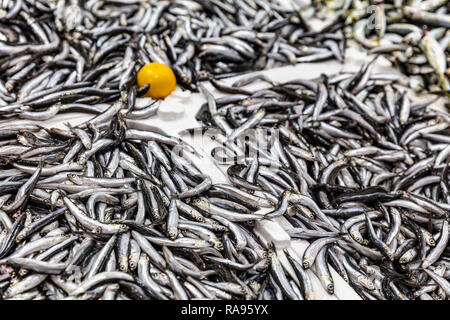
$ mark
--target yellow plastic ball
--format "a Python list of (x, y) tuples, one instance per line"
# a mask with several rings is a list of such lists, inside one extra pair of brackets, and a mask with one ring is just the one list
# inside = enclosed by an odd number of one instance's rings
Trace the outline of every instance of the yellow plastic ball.
[(173, 71), (167, 65), (155, 62), (153, 62), (145, 65), (140, 69), (137, 75), (137, 83), (140, 88), (148, 84), (151, 85), (145, 96), (150, 97), (154, 99), (159, 99), (167, 97), (170, 93), (174, 91), (176, 87), (176, 78)]

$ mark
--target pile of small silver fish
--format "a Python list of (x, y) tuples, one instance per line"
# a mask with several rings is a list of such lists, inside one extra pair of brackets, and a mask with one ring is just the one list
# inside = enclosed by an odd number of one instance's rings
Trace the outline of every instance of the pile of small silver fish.
[[(447, 110), (425, 111), (436, 99), (414, 103), (405, 87), (399, 84), (403, 76), (371, 72), (371, 61), (355, 73), (345, 73), (330, 77), (323, 76), (316, 81), (300, 79), (282, 83), (275, 83), (263, 75), (254, 75), (240, 79), (230, 86), (223, 84), (215, 86), (229, 95), (215, 99), (204, 86), (202, 90), (208, 101), (196, 115), (206, 126), (202, 128), (221, 145), (212, 150), (212, 157), (224, 164), (231, 164), (227, 171), (229, 180), (242, 191), (262, 195), (276, 205), (272, 211), (264, 213), (264, 219), (286, 218), (293, 228), (287, 230), (291, 238), (308, 240), (310, 244), (304, 253), (301, 263), (288, 257), (297, 275), (295, 280), (272, 255), (271, 263), (272, 288), (277, 285), (276, 298), (300, 299), (314, 296), (310, 284), (305, 278), (305, 270), (312, 268), (330, 295), (334, 292), (334, 281), (328, 265), (333, 267), (362, 298), (369, 299), (448, 299), (450, 295), (450, 248), (448, 244), (450, 203), (449, 182), (450, 140), (450, 115)], [(266, 81), (267, 88), (255, 91), (246, 89), (244, 85)]]
[[(230, 94), (216, 100), (203, 84), (199, 85), (208, 102), (197, 115), (206, 124), (201, 130), (214, 129), (214, 138), (222, 144), (213, 150), (213, 157), (231, 164), (227, 171), (231, 184), (216, 184), (188, 159), (195, 149), (179, 138), (128, 127), (120, 112), (126, 103), (121, 99), (99, 115), (81, 125), (47, 129), (35, 124), (4, 124), (0, 126), (1, 144), (0, 197), (1, 205), (0, 288), (4, 299), (308, 299), (316, 297), (308, 269), (314, 270), (326, 290), (333, 295), (334, 283), (329, 264), (365, 299), (446, 299), (449, 295), (448, 213), (450, 209), (449, 178), (450, 141), (449, 136), (450, 116), (443, 111), (424, 112), (433, 100), (417, 104), (411, 101), (399, 75), (371, 73), (370, 62), (357, 73), (346, 73), (313, 81), (301, 79), (279, 84), (261, 75), (252, 75), (229, 86), (216, 82), (216, 87)], [(287, 231), (292, 238), (304, 239), (310, 242), (300, 262), (287, 251), (281, 251), (260, 238), (254, 227), (260, 220), (279, 219), (284, 216), (293, 227)], [(275, 129), (280, 134), (251, 136), (248, 131), (252, 129)], [(255, 91), (244, 87), (256, 81), (269, 82), (268, 88)], [(280, 255), (285, 255), (296, 277), (287, 272)], [(269, 149), (260, 149), (260, 139), (268, 139)]]
[[(331, 59), (345, 60), (345, 25), (354, 23), (354, 38), (375, 53), (391, 53), (409, 74), (425, 75), (422, 87), (442, 94), (447, 92), (448, 10), (443, 1), (422, 0), (418, 17), (412, 7), (386, 3), (378, 6), (375, 17), (381, 27), (368, 36), (367, 2), (347, 1), (336, 22), (315, 33), (304, 20), (316, 14), (313, 6), (291, 11), (264, 0), (181, 0), (175, 1), (97, 0), (5, 0), (0, 7), (0, 119), (47, 120), (62, 112), (80, 111), (96, 115), (90, 120), (77, 126), (67, 123), (64, 129), (43, 127), (35, 123), (2, 122), (0, 128), (0, 290), (2, 299), (311, 299), (315, 297), (309, 270), (313, 270), (329, 294), (334, 294), (334, 282), (329, 265), (364, 299), (449, 299), (450, 293), (449, 207), (450, 116), (446, 110), (428, 110), (437, 99), (417, 103), (409, 96), (403, 75), (372, 73), (375, 59), (356, 72), (278, 83), (258, 73), (226, 86), (220, 79), (280, 65)], [(196, 117), (205, 125), (200, 129), (220, 144), (211, 155), (226, 165), (230, 184), (216, 184), (188, 158), (198, 152), (180, 138), (129, 127), (127, 119), (143, 119), (156, 114), (160, 101), (141, 107), (135, 102), (149, 87), (137, 89), (134, 82), (139, 66), (152, 61), (165, 63), (174, 70), (181, 87), (201, 91), (208, 100)], [(254, 228), (261, 220), (284, 219), (292, 225), (289, 236), (311, 242), (300, 260), (261, 238)], [(214, 87), (228, 95), (216, 99), (201, 81), (209, 79)], [(261, 80), (268, 87), (256, 91), (245, 87)], [(294, 273), (289, 272), (280, 256), (284, 255)], [(350, 17), (345, 21), (348, 8), (358, 6)], [(423, 34), (426, 26), (438, 27)]]
[(421, 0), (405, 1), (401, 0), (383, 1), (366, 1), (335, 0), (326, 2), (317, 13), (318, 16), (333, 17), (336, 21), (345, 22), (346, 37), (354, 39), (371, 53), (384, 55), (395, 64), (399, 66), (400, 70), (410, 76), (411, 87), (418, 91), (426, 90), (439, 92), (443, 90), (447, 92), (450, 88), (448, 78), (450, 74), (449, 64), (450, 50), (450, 8), (448, 0)]
[(267, 199), (249, 195), (232, 186), (212, 185), (211, 179), (190, 162), (186, 153), (193, 152), (192, 148), (180, 139), (155, 132), (128, 128), (122, 118), (117, 115), (98, 117), (75, 127), (45, 129), (34, 124), (6, 124), (1, 127), (0, 212), (0, 288), (3, 299), (206, 299), (257, 298), (260, 275), (268, 266), (267, 251), (252, 231), (253, 221), (264, 217), (254, 212), (262, 207), (272, 207)]
[[(410, 86), (414, 89), (448, 93), (448, 54), (450, 39), (447, 0), (421, 0), (419, 8), (389, 2), (372, 6), (366, 1), (327, 2), (327, 6), (322, 8), (317, 4), (289, 9), (284, 8), (274, 2), (262, 0), (226, 1), (183, 0), (173, 1), (152, 1), (130, 0), (89, 1), (69, 0), (47, 1), (5, 0), (0, 6), (0, 119), (18, 118), (36, 120), (49, 120), (59, 113), (69, 112), (100, 113), (105, 105), (125, 96), (135, 97), (135, 76), (141, 66), (150, 62), (159, 62), (170, 66), (175, 73), (179, 85), (188, 90), (197, 90), (197, 82), (213, 78), (220, 79), (252, 71), (272, 68), (281, 65), (335, 59), (344, 63), (347, 39), (354, 39), (375, 54), (383, 54), (410, 76)], [(311, 18), (331, 13), (335, 18), (319, 31), (314, 31), (307, 22)], [(150, 108), (135, 114), (133, 119), (154, 114)]]
[(99, 108), (95, 105), (113, 101), (129, 89), (139, 68), (150, 62), (159, 62), (170, 66), (176, 75), (178, 84), (189, 90), (196, 90), (196, 82), (217, 74), (219, 78), (280, 65), (317, 61), (334, 58), (343, 60), (345, 45), (343, 31), (325, 30), (320, 33), (310, 31), (302, 16), (302, 11), (286, 10), (271, 2), (259, 0), (243, 1), (230, 0), (224, 1), (181, 0), (175, 1), (108, 0), (104, 1), (91, 0), (87, 1), (71, 0), (47, 1), (3, 0), (0, 12), (0, 117), (5, 118), (15, 117), (28, 118), (48, 118), (60, 112), (78, 111), (97, 113)]

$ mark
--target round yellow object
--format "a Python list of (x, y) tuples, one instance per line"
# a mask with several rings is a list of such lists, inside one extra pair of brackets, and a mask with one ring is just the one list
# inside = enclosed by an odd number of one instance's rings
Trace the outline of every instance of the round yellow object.
[(164, 64), (153, 62), (145, 65), (140, 69), (137, 75), (137, 83), (140, 88), (148, 84), (151, 86), (145, 95), (154, 99), (158, 99), (167, 97), (171, 92), (175, 90), (176, 86), (176, 78), (171, 68)]

